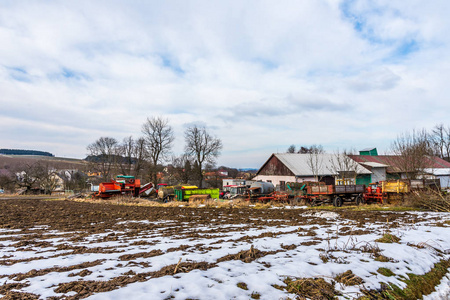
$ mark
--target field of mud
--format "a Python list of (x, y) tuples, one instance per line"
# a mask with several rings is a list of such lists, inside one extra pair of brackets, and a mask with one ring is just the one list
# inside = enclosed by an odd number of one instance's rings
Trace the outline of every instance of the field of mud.
[[(403, 278), (409, 273), (422, 274), (429, 271), (434, 263), (448, 258), (450, 246), (449, 214), (337, 210), (333, 211), (308, 210), (297, 208), (260, 209), (250, 208), (231, 208), (151, 207), (97, 204), (59, 200), (11, 200), (0, 200), (0, 296), (4, 299), (120, 299), (127, 297), (134, 299), (276, 299), (299, 296), (286, 289), (286, 278), (322, 278), (333, 283), (334, 296), (354, 299), (380, 287), (380, 282), (393, 282), (401, 287)], [(358, 280), (348, 285), (337, 282), (335, 277), (351, 269)], [(388, 232), (400, 239), (392, 243), (376, 242)], [(382, 267), (391, 269), (394, 275), (386, 276), (378, 271)]]

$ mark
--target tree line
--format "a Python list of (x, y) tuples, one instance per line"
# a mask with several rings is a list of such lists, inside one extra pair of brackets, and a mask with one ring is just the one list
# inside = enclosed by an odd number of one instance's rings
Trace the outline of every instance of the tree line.
[[(103, 179), (108, 180), (119, 173), (125, 175), (131, 175), (151, 181), (156, 184), (159, 180), (158, 176), (165, 167), (171, 168), (170, 177), (171, 181), (182, 183), (195, 182), (201, 188), (203, 184), (203, 169), (213, 167), (223, 146), (221, 140), (210, 133), (206, 127), (194, 124), (187, 127), (184, 133), (185, 144), (184, 153), (178, 156), (172, 154), (173, 144), (175, 140), (173, 128), (169, 123), (168, 119), (158, 116), (146, 119), (141, 128), (142, 136), (136, 139), (131, 136), (125, 137), (121, 143), (113, 137), (101, 137), (87, 147), (88, 155), (86, 159), (90, 165), (91, 171), (100, 172)], [(163, 165), (169, 163), (168, 167)]]
[(0, 149), (0, 154), (9, 155), (29, 155), (46, 156), (53, 157), (55, 156), (51, 153), (43, 151), (33, 150), (13, 149)]

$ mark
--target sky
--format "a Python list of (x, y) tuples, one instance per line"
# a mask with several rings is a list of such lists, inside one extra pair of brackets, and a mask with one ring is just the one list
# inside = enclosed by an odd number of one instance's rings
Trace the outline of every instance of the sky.
[(84, 158), (87, 154), (86, 147), (102, 136), (113, 137), (120, 141), (129, 136), (140, 138), (142, 125), (147, 118), (157, 116), (167, 118), (175, 133), (173, 155), (180, 155), (185, 148), (184, 131), (192, 124), (204, 125), (211, 134), (222, 140), (223, 148), (216, 164), (239, 168), (258, 168), (274, 153), (285, 152), (290, 145), (303, 146), (320, 144), (330, 153), (340, 150), (377, 147), (379, 153), (386, 153), (395, 138), (401, 133), (422, 128), (430, 130), (437, 124), (449, 125), (450, 63), (450, 0), (387, 0), (247, 1), (91, 1), (18, 1), (0, 0), (0, 148), (24, 149), (47, 151), (61, 157)]

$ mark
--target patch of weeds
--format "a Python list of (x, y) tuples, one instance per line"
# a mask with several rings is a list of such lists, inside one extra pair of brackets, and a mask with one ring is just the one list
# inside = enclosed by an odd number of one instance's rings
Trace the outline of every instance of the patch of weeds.
[(346, 272), (339, 274), (334, 278), (337, 282), (344, 284), (346, 286), (360, 285), (360, 284), (364, 283), (364, 280), (360, 277), (356, 276), (351, 270), (347, 270)]
[(367, 243), (363, 245), (359, 248), (354, 250), (360, 250), (360, 251), (365, 253), (369, 253), (371, 257), (375, 258), (381, 256), (381, 249), (375, 244)]
[(444, 260), (440, 262), (435, 264), (433, 268), (427, 273), (423, 275), (417, 275), (409, 273), (408, 272), (409, 280), (405, 280), (408, 288), (404, 289), (405, 294), (411, 298), (422, 298), (422, 295), (426, 295), (434, 291), (436, 285), (438, 285), (447, 272), (447, 271), (450, 266), (450, 259), (448, 260)]
[(380, 238), (374, 241), (384, 243), (397, 243), (401, 240), (398, 237), (389, 233), (387, 233), (383, 235), (384, 236)]
[(385, 256), (384, 255), (380, 255), (374, 258), (375, 261), (384, 262), (389, 262), (393, 261), (393, 259)]
[(420, 242), (416, 244), (407, 242), (409, 243), (406, 244), (411, 247), (415, 247), (419, 249), (423, 249), (425, 248), (433, 250), (437, 252), (438, 253), (442, 253), (442, 251), (440, 249), (436, 248), (425, 242)]
[(239, 282), (238, 284), (237, 282), (237, 287), (238, 287), (244, 290), (248, 290), (247, 284), (243, 282)]
[(390, 270), (390, 269), (382, 267), (381, 267), (379, 268), (378, 268), (377, 272), (380, 274), (388, 277), (393, 276), (396, 274), (394, 273)]
[[(319, 258), (325, 263), (326, 263), (330, 261), (336, 263), (343, 264), (347, 264), (348, 262), (342, 257), (337, 257), (333, 255), (329, 252), (325, 253), (321, 253), (319, 254)], [(317, 265), (310, 262), (307, 262), (313, 265)]]
[(317, 245), (321, 243), (321, 241), (317, 241), (318, 240), (314, 241), (311, 241), (303, 242), (299, 245), (306, 246), (310, 246)]
[(272, 284), (272, 288), (273, 287), (276, 289), (283, 291), (286, 289), (286, 286), (276, 285), (278, 284)]
[(397, 300), (404, 299), (422, 299), (424, 295), (428, 295), (434, 291), (436, 286), (439, 285), (442, 279), (447, 273), (447, 271), (450, 266), (450, 259), (446, 260), (443, 260), (435, 264), (433, 268), (427, 273), (423, 275), (417, 275), (409, 273), (408, 274), (409, 279), (401, 278), (407, 285), (403, 290), (394, 284), (390, 283), (389, 285), (382, 283), (380, 289), (374, 290), (360, 290), (366, 296), (360, 299), (393, 299)]
[(297, 248), (297, 245), (294, 244), (288, 245), (281, 244), (281, 248), (282, 248), (286, 250), (293, 250)]
[(251, 297), (251, 299), (260, 299), (261, 295), (260, 293), (256, 292), (252, 292)]
[(326, 282), (323, 278), (308, 278), (292, 279), (288, 277), (283, 281), (287, 285), (286, 290), (289, 293), (293, 293), (300, 297), (298, 299), (304, 299), (308, 298), (315, 299), (337, 299), (336, 296), (341, 294), (334, 288), (335, 282), (330, 283)]
[(327, 263), (329, 260), (328, 254), (321, 253), (320, 252), (319, 257), (324, 263)]

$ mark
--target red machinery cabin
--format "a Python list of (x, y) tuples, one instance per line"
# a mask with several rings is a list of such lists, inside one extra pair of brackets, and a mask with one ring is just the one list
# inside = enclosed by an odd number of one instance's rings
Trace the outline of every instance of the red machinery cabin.
[(111, 197), (115, 195), (131, 195), (135, 197), (139, 196), (140, 186), (140, 181), (133, 176), (117, 175), (116, 179), (112, 179), (111, 182), (105, 182), (99, 184), (99, 192), (95, 195), (96, 197), (107, 198)]
[(365, 192), (363, 195), (364, 199), (366, 203), (375, 202), (381, 203), (382, 205), (383, 201), (387, 199), (387, 194), (382, 192), (382, 186), (381, 186), (377, 184), (372, 184), (367, 187)]

